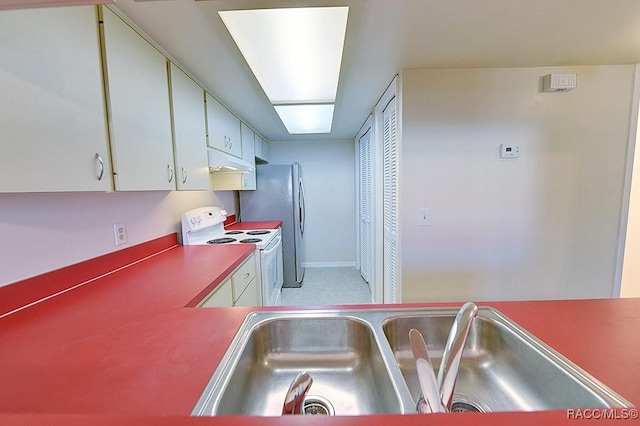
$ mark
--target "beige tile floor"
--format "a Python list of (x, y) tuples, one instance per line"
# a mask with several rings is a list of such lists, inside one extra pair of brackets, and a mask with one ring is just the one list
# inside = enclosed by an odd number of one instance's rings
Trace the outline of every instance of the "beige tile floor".
[(302, 288), (283, 288), (281, 298), (281, 304), (286, 306), (305, 305), (365, 304), (371, 302), (371, 295), (369, 285), (360, 275), (360, 271), (352, 267), (334, 267), (330, 268), (306, 268)]

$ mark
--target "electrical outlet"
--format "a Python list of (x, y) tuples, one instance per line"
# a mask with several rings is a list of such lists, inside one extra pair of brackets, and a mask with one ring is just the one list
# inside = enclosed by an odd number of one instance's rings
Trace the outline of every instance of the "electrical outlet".
[(118, 246), (126, 244), (128, 240), (127, 239), (126, 223), (115, 223), (117, 224), (113, 224), (114, 235), (115, 241), (115, 245)]

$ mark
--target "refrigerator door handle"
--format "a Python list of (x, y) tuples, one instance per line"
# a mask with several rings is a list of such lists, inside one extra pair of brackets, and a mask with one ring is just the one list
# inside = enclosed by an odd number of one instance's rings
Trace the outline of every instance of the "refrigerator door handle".
[(304, 188), (303, 184), (302, 179), (299, 179), (299, 209), (300, 225), (301, 235), (305, 234), (304, 233), (305, 217), (304, 192)]

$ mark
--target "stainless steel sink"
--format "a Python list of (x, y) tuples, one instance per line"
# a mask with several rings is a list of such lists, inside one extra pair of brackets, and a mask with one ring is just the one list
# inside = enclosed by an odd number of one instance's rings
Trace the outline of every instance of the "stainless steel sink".
[[(631, 405), (591, 376), (497, 311), (489, 308), (481, 308), (469, 333), (458, 375), (454, 396), (454, 409), (461, 411), (531, 411), (585, 407), (620, 407)], [(409, 329), (416, 328), (424, 335), (435, 370), (439, 366), (447, 336), (457, 310), (441, 310), (427, 313), (407, 313), (385, 319), (382, 327), (412, 398), (417, 401), (420, 395), (420, 388), (417, 378), (416, 368), (408, 338)]]
[[(337, 415), (360, 415), (380, 413), (415, 413), (420, 390), (408, 335), (411, 328), (417, 328), (424, 336), (435, 368), (439, 366), (443, 348), (458, 309), (387, 309), (257, 312), (248, 316), (194, 408), (192, 415), (235, 415), (280, 416), (289, 384), (304, 369), (313, 377), (313, 383), (306, 398), (310, 401), (326, 406)], [(595, 408), (630, 407), (630, 403), (494, 309), (481, 307), (467, 340), (454, 394), (453, 411), (528, 411), (585, 407)]]
[(271, 313), (267, 314), (255, 314), (245, 326), (234, 346), (222, 374), (215, 376), (215, 382), (207, 392), (212, 392), (211, 399), (195, 414), (212, 415), (229, 415), (234, 414), (268, 416), (281, 416), (286, 392), (292, 380), (302, 371), (307, 371), (314, 379), (306, 399), (328, 405), (328, 411), (334, 411), (336, 415), (359, 415), (379, 413), (401, 412), (401, 407), (395, 385), (390, 375), (371, 326), (365, 321), (341, 315), (332, 315)]

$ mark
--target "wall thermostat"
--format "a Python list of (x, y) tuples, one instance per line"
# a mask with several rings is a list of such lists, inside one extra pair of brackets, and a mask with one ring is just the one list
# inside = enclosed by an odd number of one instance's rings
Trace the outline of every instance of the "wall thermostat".
[(520, 149), (519, 145), (507, 144), (501, 144), (500, 147), (500, 158), (506, 159), (515, 158), (520, 158)]

